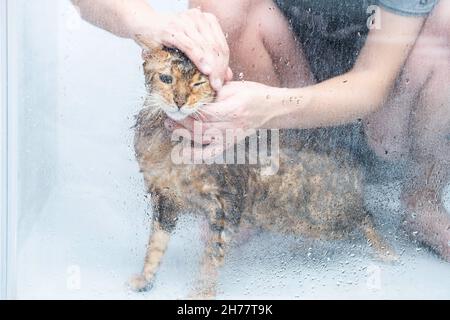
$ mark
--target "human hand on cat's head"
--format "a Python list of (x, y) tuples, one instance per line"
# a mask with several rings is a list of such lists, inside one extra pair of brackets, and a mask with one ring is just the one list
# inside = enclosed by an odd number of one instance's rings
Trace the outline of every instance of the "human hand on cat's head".
[(142, 28), (141, 34), (136, 34), (135, 39), (138, 44), (146, 50), (162, 45), (178, 49), (185, 53), (189, 58), (198, 68), (202, 73), (209, 76), (211, 85), (216, 91), (220, 90), (225, 82), (231, 81), (233, 77), (233, 73), (229, 66), (229, 47), (226, 38), (217, 18), (212, 14), (203, 12), (198, 9), (191, 9), (181, 13), (157, 14), (150, 27)]
[(240, 82), (229, 82), (219, 91), (215, 102), (204, 106), (199, 109), (200, 119), (187, 118), (178, 122), (169, 119), (165, 121), (165, 125), (168, 130), (180, 132), (184, 138), (189, 138), (197, 144), (203, 146), (208, 145), (209, 148), (215, 148), (217, 153), (221, 147), (220, 145), (224, 140), (227, 134), (233, 134), (238, 130), (248, 131), (247, 130), (267, 128), (269, 121), (275, 114), (271, 97), (271, 93), (277, 88), (272, 88), (262, 84), (251, 82), (242, 81)]

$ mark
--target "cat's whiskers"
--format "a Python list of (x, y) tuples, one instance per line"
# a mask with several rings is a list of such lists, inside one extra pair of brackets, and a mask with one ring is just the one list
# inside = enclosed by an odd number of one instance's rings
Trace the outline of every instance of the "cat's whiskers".
[(124, 93), (125, 98), (126, 96), (127, 105), (134, 106), (142, 105), (146, 98), (148, 94), (144, 87), (137, 88), (133, 87), (134, 88), (125, 88)]
[(204, 115), (201, 112), (198, 108), (196, 108), (194, 113), (190, 116), (195, 120), (203, 122), (205, 119)]
[(200, 114), (196, 112), (192, 114), (191, 115), (190, 117), (197, 121), (201, 121), (202, 119), (200, 118)]
[(170, 109), (170, 106), (165, 102), (163, 97), (160, 95), (156, 93), (151, 93), (153, 94), (148, 95), (146, 99), (146, 103), (145, 104), (153, 109), (157, 110), (161, 110)]

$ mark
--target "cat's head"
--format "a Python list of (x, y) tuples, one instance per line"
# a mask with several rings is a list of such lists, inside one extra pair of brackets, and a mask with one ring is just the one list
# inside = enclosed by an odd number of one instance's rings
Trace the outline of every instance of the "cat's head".
[(202, 106), (213, 101), (215, 97), (215, 92), (210, 85), (208, 77), (202, 74), (188, 58), (179, 50), (163, 47), (158, 47), (151, 49), (145, 49), (143, 54), (145, 79), (148, 92), (148, 104), (156, 108), (160, 108), (166, 113), (168, 117), (176, 121), (180, 121), (190, 116), (197, 114)]

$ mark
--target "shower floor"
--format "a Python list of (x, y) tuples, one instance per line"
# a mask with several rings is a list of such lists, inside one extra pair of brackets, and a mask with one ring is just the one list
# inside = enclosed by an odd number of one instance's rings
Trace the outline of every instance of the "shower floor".
[[(152, 290), (146, 293), (135, 293), (128, 290), (125, 284), (127, 278), (141, 269), (148, 233), (144, 204), (136, 205), (123, 204), (115, 198), (117, 192), (111, 192), (108, 198), (101, 189), (87, 189), (83, 185), (62, 188), (51, 197), (42, 215), (21, 249), (19, 257), (19, 268), (18, 297), (30, 299), (176, 299), (187, 297), (198, 270), (198, 264), (202, 250), (199, 221), (187, 218), (181, 221), (175, 233)], [(246, 242), (233, 248), (221, 273), (218, 299), (270, 299), (341, 299), (345, 298), (360, 299), (370, 298), (379, 299), (411, 298), (438, 299), (450, 299), (450, 264), (443, 262), (427, 250), (408, 241), (402, 234), (393, 236), (389, 227), (385, 227), (385, 234), (395, 246), (400, 258), (399, 262), (392, 264), (383, 263), (372, 257), (370, 248), (362, 241), (317, 242), (259, 233)]]

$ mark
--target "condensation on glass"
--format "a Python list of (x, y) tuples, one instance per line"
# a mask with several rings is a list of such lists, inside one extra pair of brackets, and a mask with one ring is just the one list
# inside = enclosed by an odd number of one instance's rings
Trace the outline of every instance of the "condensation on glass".
[[(131, 41), (116, 38), (83, 22), (69, 1), (40, 0), (0, 0), (1, 71), (0, 96), (1, 107), (1, 233), (0, 238), (1, 298), (131, 298), (184, 298), (190, 293), (202, 254), (203, 221), (187, 216), (180, 220), (153, 288), (147, 293), (131, 293), (125, 285), (130, 275), (140, 271), (148, 238), (151, 212), (142, 177), (134, 156), (133, 133), (134, 117), (142, 106), (145, 92), (140, 49)], [(392, 245), (400, 260), (390, 264), (375, 258), (369, 244), (362, 237), (329, 241), (314, 240), (242, 229), (239, 239), (242, 243), (231, 250), (221, 272), (218, 295), (224, 298), (450, 298), (450, 268), (419, 242), (411, 239), (402, 229), (402, 211), (400, 205), (400, 181), (395, 179), (398, 172), (387, 166), (377, 172), (369, 164), (367, 174), (373, 179), (366, 187), (366, 203), (385, 237)], [(360, 128), (351, 128), (317, 133), (333, 145), (345, 144), (351, 148), (360, 142)], [(183, 10), (187, 1), (154, 2), (156, 7), (166, 10)]]

